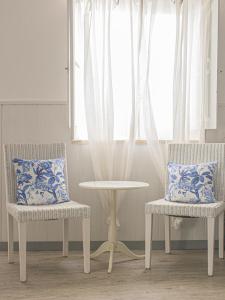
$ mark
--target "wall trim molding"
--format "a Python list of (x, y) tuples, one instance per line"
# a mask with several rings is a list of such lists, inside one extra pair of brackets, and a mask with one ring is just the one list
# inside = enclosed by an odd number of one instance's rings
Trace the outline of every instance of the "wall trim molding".
[[(177, 250), (207, 250), (207, 240), (184, 240), (182, 241), (172, 241), (171, 244), (172, 249)], [(27, 251), (62, 251), (62, 242), (57, 241), (53, 242), (48, 241), (44, 242), (33, 241), (27, 243)], [(144, 250), (144, 241), (123, 241), (130, 249), (135, 250)], [(69, 250), (82, 250), (82, 241), (74, 241), (69, 243)], [(153, 250), (164, 250), (164, 241), (153, 241)], [(95, 250), (101, 245), (102, 241), (91, 241), (91, 250)], [(0, 242), (0, 251), (7, 251), (7, 242)], [(18, 252), (18, 242), (14, 242), (14, 249)], [(218, 248), (218, 241), (215, 242), (215, 247)]]
[[(68, 104), (68, 100), (65, 98), (66, 99), (60, 98), (52, 98), (54, 99), (48, 98), (17, 98), (1, 99), (0, 97), (0, 105), (66, 105)], [(221, 107), (225, 107), (225, 102), (218, 102), (218, 106)]]
[(54, 99), (48, 98), (50, 99), (36, 98), (18, 98), (13, 99), (0, 99), (0, 105), (66, 105), (68, 104), (68, 100), (67, 99), (59, 98)]
[[(6, 99), (0, 98), (0, 105), (66, 105), (68, 104), (68, 100), (63, 98), (22, 98), (10, 98)], [(218, 102), (218, 106), (221, 107), (225, 107), (225, 102)]]

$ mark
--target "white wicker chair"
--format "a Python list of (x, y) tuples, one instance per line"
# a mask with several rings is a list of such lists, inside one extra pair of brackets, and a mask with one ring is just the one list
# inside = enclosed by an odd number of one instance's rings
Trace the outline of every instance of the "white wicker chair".
[[(8, 219), (8, 259), (9, 263), (13, 262), (13, 218), (17, 221), (18, 225), (19, 243), (20, 278), (21, 281), (26, 281), (26, 223), (34, 221), (45, 221), (49, 220), (62, 219), (63, 231), (63, 256), (68, 256), (68, 236), (69, 218), (81, 217), (83, 221), (83, 241), (84, 263), (84, 273), (90, 273), (90, 207), (73, 201), (66, 202), (61, 204), (52, 205), (30, 206), (16, 205), (16, 188), (15, 173), (13, 167), (12, 160), (13, 158), (36, 159), (45, 159), (64, 158), (66, 162), (66, 152), (65, 145), (62, 143), (57, 143), (55, 144), (23, 144), (15, 145), (11, 144), (3, 146), (4, 153), (5, 171), (6, 195), (6, 203)], [(64, 171), (68, 188), (67, 166), (67, 162)]]
[(164, 215), (165, 223), (165, 252), (170, 254), (170, 217), (175, 216), (201, 218), (207, 218), (208, 240), (208, 275), (212, 277), (213, 273), (214, 239), (215, 223), (216, 216), (219, 216), (219, 258), (224, 258), (224, 214), (225, 206), (224, 197), (225, 149), (225, 144), (207, 144), (169, 144), (168, 161), (171, 161), (184, 164), (190, 164), (213, 161), (218, 161), (218, 166), (215, 186), (216, 198), (218, 202), (209, 204), (188, 204), (169, 202), (163, 199), (158, 200), (146, 203), (145, 212), (145, 268), (149, 269), (151, 265), (151, 261), (153, 218), (154, 214)]

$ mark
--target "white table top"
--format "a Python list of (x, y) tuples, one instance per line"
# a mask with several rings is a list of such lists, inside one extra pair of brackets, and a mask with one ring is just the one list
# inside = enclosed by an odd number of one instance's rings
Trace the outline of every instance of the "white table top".
[(78, 185), (82, 188), (90, 189), (107, 190), (120, 190), (137, 189), (144, 188), (149, 186), (149, 184), (144, 182), (130, 181), (92, 181), (88, 182), (83, 182)]

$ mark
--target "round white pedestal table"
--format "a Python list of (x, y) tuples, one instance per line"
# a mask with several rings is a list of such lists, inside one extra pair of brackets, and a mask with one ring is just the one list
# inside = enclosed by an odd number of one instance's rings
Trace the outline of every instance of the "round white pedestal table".
[(105, 252), (110, 252), (109, 261), (108, 273), (111, 273), (112, 269), (113, 259), (114, 252), (120, 252), (124, 254), (133, 259), (143, 259), (145, 255), (138, 255), (133, 252), (122, 242), (117, 239), (117, 229), (116, 225), (117, 213), (116, 209), (117, 203), (117, 192), (121, 190), (126, 190), (139, 189), (149, 187), (149, 184), (144, 182), (130, 181), (93, 181), (89, 182), (84, 182), (79, 184), (80, 188), (99, 190), (108, 190), (113, 194), (110, 198), (110, 218), (108, 230), (108, 240), (101, 245), (93, 254), (92, 252), (91, 258), (95, 258), (101, 254)]

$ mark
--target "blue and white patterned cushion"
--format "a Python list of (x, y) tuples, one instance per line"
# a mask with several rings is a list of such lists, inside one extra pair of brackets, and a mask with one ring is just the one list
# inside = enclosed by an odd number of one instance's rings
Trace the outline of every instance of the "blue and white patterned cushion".
[(217, 163), (215, 162), (204, 163), (192, 165), (186, 165), (169, 162), (168, 165), (168, 189), (167, 194), (165, 199), (169, 201), (177, 202), (190, 203), (211, 203), (216, 201), (215, 196), (214, 185), (215, 175), (217, 167)]
[(64, 174), (64, 159), (38, 160), (27, 160), (15, 158), (13, 161), (16, 177), (16, 188), (17, 186), (16, 194), (17, 204), (28, 205), (38, 205), (55, 204), (64, 202), (69, 201), (69, 197), (67, 191)]

